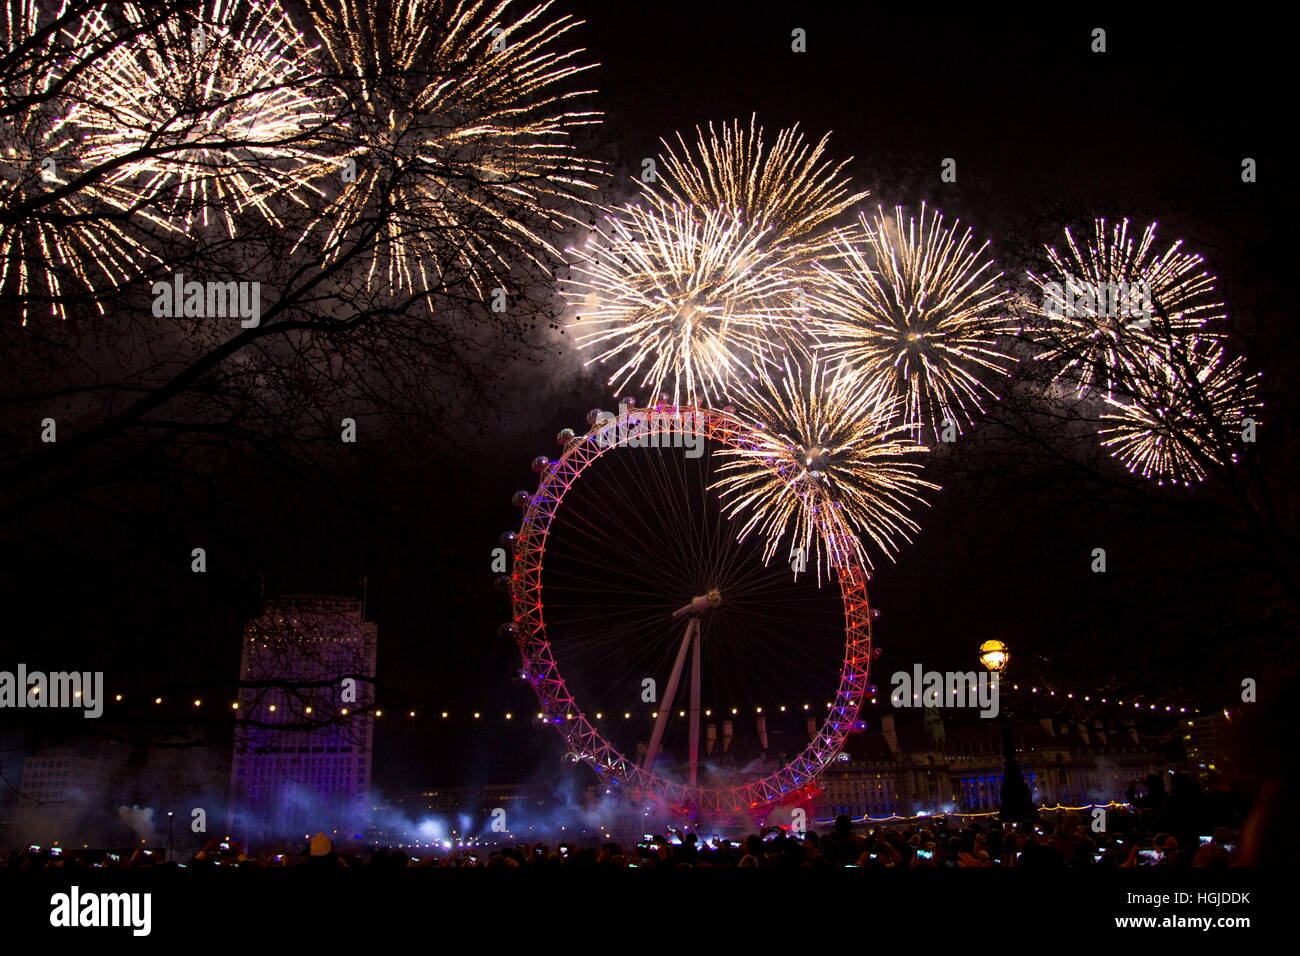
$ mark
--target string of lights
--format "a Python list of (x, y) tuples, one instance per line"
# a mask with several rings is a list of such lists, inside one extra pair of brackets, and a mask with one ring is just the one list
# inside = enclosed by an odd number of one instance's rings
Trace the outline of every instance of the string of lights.
[[(474, 720), (527, 720), (532, 718), (546, 722), (548, 717), (541, 712), (517, 711), (501, 711), (490, 708), (422, 709), (363, 706), (337, 708), (338, 716), (367, 715), (377, 718), (391, 718), (453, 720), (468, 718)], [(1197, 715), (1221, 709), (1216, 706), (1208, 708), (1188, 705), (1160, 704), (1130, 698), (1114, 698), (1063, 691), (1035, 685), (1026, 688), (1032, 695), (1131, 710), (1142, 713)], [(705, 708), (702, 712), (706, 718), (748, 715), (794, 714), (814, 711), (813, 704), (789, 705)], [(588, 720), (657, 719), (661, 711), (651, 708), (633, 708), (627, 710), (586, 714)], [(189, 710), (219, 706), (210, 700), (178, 696), (142, 696), (154, 706), (167, 706), (181, 700)], [(235, 701), (221, 706), (233, 712), (251, 713), (258, 710), (278, 714), (283, 705), (272, 703), (257, 707)], [(888, 707), (889, 700), (878, 693), (867, 699), (867, 704)], [(325, 710), (307, 706), (300, 709), (304, 716), (324, 715)], [(123, 704), (128, 702), (126, 694), (113, 694), (112, 703)], [(686, 718), (689, 712), (679, 708), (674, 714), (679, 718)], [(570, 720), (578, 718), (577, 713), (568, 713), (563, 719)], [(1013, 684), (1012, 691), (1021, 691), (1021, 685)], [(834, 703), (826, 702), (823, 709), (831, 709)], [(83, 692), (77, 691), (73, 697), (80, 699)]]

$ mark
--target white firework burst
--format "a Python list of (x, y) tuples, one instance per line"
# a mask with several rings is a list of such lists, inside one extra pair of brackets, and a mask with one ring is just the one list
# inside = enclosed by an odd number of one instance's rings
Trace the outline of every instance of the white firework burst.
[(23, 324), (42, 314), (63, 320), (78, 301), (104, 313), (104, 300), (156, 260), (132, 227), (129, 214), (132, 198), (127, 191), (92, 177), (82, 182), (88, 167), (78, 148), (81, 137), (68, 120), (67, 106), (60, 97), (72, 70), (80, 66), (79, 54), (108, 39), (108, 26), (99, 10), (79, 14), (65, 3), (52, 10), (34, 0), (9, 0), (0, 7), (0, 51), (6, 74), (0, 92), (5, 109), (0, 114), (0, 299), (13, 302)]
[(603, 226), (594, 227), (590, 246), (573, 252), (585, 256), (573, 265), (573, 276), (563, 281), (562, 292), (579, 311), (579, 346), (594, 351), (592, 360), (612, 366), (609, 382), (617, 389), (632, 386), (648, 389), (653, 397), (664, 391), (679, 405), (723, 400), (738, 381), (765, 373), (796, 331), (803, 312), (797, 253), (782, 245), (769, 244), (769, 232), (728, 210), (658, 204), (648, 208), (633, 206), (606, 214)]
[[(78, 105), (71, 118), (84, 132), (83, 160), (110, 170), (105, 181), (119, 188), (129, 188), (153, 213), (180, 228), (216, 224), (235, 235), (237, 214), (252, 209), (267, 222), (281, 222), (273, 200), (278, 196), (300, 205), (322, 194), (312, 181), (337, 166), (321, 152), (320, 133), (331, 113), (323, 88), (313, 81), (309, 62), (313, 52), (280, 5), (262, 0), (205, 0), (196, 12), (181, 11), (127, 43), (116, 44), (76, 86)], [(127, 3), (119, 12), (129, 26), (142, 29), (152, 16), (148, 6)]]
[(1033, 321), (1028, 331), (1043, 348), (1038, 358), (1057, 365), (1056, 379), (1071, 379), (1079, 395), (1095, 388), (1109, 396), (1156, 353), (1180, 337), (1194, 333), (1202, 341), (1217, 337), (1215, 326), (1224, 316), (1224, 304), (1216, 299), (1214, 278), (1204, 270), (1202, 257), (1182, 251), (1182, 239), (1172, 243), (1161, 253), (1155, 252), (1156, 223), (1149, 224), (1137, 240), (1130, 233), (1127, 218), (1108, 227), (1105, 219), (1096, 219), (1092, 236), (1080, 244), (1067, 228), (1065, 250), (1046, 247), (1051, 270), (1042, 276), (1030, 272), (1028, 278), (1039, 290), (1039, 299), (1029, 304)]
[(737, 536), (762, 535), (766, 562), (785, 546), (815, 560), (819, 581), (824, 570), (838, 565), (845, 550), (854, 551), (861, 563), (870, 564), (871, 552), (891, 557), (919, 526), (907, 513), (913, 504), (925, 504), (920, 491), (940, 487), (921, 478), (919, 457), (929, 449), (908, 439), (909, 423), (899, 420), (898, 398), (854, 388), (842, 368), (829, 369), (813, 358), (807, 370), (787, 360), (780, 373), (747, 386), (737, 401), (737, 409), (756, 424), (755, 442), (751, 448), (717, 450), (723, 460), (715, 484), (728, 515), (742, 522)]
[(1010, 363), (1009, 338), (1018, 328), (1005, 313), (1008, 293), (1000, 289), (993, 261), (986, 257), (987, 243), (976, 247), (971, 230), (959, 231), (959, 222), (946, 225), (941, 214), (923, 205), (919, 217), (906, 216), (901, 206), (890, 217), (879, 207), (873, 217), (861, 213), (858, 228), (837, 233), (834, 259), (820, 263), (810, 299), (818, 316), (816, 331), (820, 349), (831, 362), (843, 363), (866, 391), (881, 389), (898, 399), (917, 436), (926, 420), (937, 434), (946, 419), (958, 427), (972, 421), (984, 398), (996, 397), (984, 378), (1003, 374)]
[(1104, 397), (1109, 408), (1102, 416), (1101, 441), (1133, 474), (1186, 485), (1205, 479), (1208, 464), (1223, 465), (1238, 459), (1242, 430), (1248, 417), (1257, 424), (1259, 373), (1248, 373), (1242, 356), (1227, 359), (1221, 346), (1194, 337), (1181, 341), (1174, 350), (1156, 349), (1142, 364), (1142, 372), (1126, 376), (1130, 395)]

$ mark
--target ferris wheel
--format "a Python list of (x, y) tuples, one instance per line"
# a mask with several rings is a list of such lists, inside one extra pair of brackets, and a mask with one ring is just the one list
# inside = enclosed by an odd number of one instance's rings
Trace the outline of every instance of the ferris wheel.
[[(721, 512), (712, 486), (720, 453), (755, 448), (755, 429), (731, 411), (667, 404), (636, 408), (626, 399), (619, 417), (593, 411), (587, 432), (560, 431), (561, 455), (532, 461), (540, 480), (536, 490), (514, 495), (524, 514), (519, 532), (504, 535), (514, 554), (508, 584), (513, 614), (504, 631), (518, 642), (523, 675), (539, 699), (538, 717), (562, 734), (570, 759), (590, 765), (608, 787), (693, 817), (764, 817), (776, 808), (805, 802), (818, 792), (817, 780), (854, 730), (869, 686), (873, 618), (860, 551), (834, 509), (826, 509), (818, 525), (822, 545), (831, 556), (829, 582), (794, 574), (790, 565), (768, 563)], [(762, 758), (730, 762), (726, 751), (733, 729), (739, 723), (758, 728)], [(801, 728), (776, 745), (767, 720)]]

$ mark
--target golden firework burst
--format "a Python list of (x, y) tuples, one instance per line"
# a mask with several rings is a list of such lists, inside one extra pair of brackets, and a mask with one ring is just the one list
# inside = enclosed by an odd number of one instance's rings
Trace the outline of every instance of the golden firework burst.
[(88, 165), (79, 148), (80, 138), (58, 93), (69, 80), (68, 72), (80, 63), (60, 52), (90, 50), (103, 41), (108, 30), (100, 10), (77, 15), (65, 5), (51, 11), (34, 0), (12, 0), (0, 7), (0, 48), (10, 58), (3, 93), (6, 108), (0, 116), (0, 240), (0, 298), (13, 301), (24, 325), (39, 314), (64, 319), (73, 305), (82, 300), (103, 314), (103, 300), (156, 260), (130, 226), (131, 193), (93, 176), (83, 182)]
[(764, 130), (752, 115), (747, 129), (739, 121), (696, 129), (696, 138), (690, 145), (678, 132), (675, 145), (663, 139), (662, 173), (642, 187), (650, 201), (682, 206), (690, 205), (711, 209), (729, 209), (769, 231), (768, 242), (800, 242), (817, 249), (816, 232), (853, 204), (869, 196), (867, 191), (851, 193), (848, 178), (841, 174), (849, 159), (836, 163), (825, 155), (829, 133), (813, 144), (794, 126), (780, 131), (773, 142), (766, 142)]
[(390, 0), (376, 7), (367, 0), (314, 0), (308, 5), (322, 40), (326, 70), (349, 108), (348, 131), (339, 141), (351, 180), (307, 235), (322, 227), (327, 262), (344, 253), (353, 235), (377, 229), (367, 281), (399, 292), (435, 289), (448, 271), (461, 270), (481, 291), (519, 267), (559, 256), (546, 232), (574, 223), (565, 204), (585, 201), (604, 167), (577, 155), (571, 138), (578, 128), (599, 122), (600, 113), (578, 107), (590, 91), (567, 91), (565, 82), (593, 66), (577, 62), (582, 51), (556, 46), (579, 22), (568, 16), (551, 20), (549, 0), (510, 18), (510, 1)]

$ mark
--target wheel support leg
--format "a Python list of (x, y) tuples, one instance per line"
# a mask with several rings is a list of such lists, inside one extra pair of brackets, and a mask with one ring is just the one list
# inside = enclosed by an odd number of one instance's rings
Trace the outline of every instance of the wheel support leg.
[(699, 624), (698, 619), (693, 617), (689, 621), (662, 699), (642, 768), (648, 772), (652, 772), (653, 764), (658, 755), (669, 714), (673, 704), (688, 650), (693, 639), (698, 639)]

